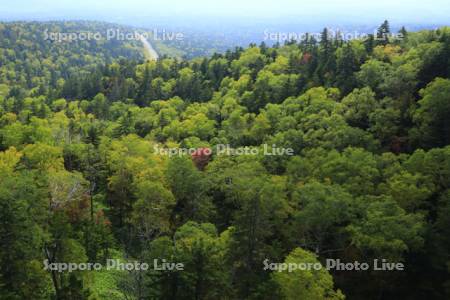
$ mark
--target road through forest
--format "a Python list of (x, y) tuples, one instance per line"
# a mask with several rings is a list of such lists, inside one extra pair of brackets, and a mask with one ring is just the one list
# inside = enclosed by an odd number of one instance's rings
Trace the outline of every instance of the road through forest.
[(143, 44), (146, 53), (146, 57), (147, 57), (151, 60), (158, 60), (159, 56), (155, 49), (153, 47), (150, 43), (144, 36), (145, 35), (140, 35), (140, 39)]

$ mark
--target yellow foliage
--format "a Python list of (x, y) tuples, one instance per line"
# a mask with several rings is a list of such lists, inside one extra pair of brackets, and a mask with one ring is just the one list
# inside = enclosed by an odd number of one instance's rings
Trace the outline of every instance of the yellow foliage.
[(20, 160), (22, 156), (22, 154), (13, 147), (10, 147), (9, 149), (4, 152), (0, 152), (0, 173), (3, 174), (13, 172), (15, 167)]

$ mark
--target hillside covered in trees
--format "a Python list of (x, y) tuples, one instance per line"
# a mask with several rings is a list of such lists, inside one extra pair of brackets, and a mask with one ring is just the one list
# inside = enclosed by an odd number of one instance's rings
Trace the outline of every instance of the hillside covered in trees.
[[(348, 41), (331, 38), (325, 28), (319, 41), (312, 38), (270, 47), (260, 44), (185, 61), (165, 56), (157, 61), (144, 61), (140, 42), (98, 41), (52, 42), (42, 39), (43, 30), (101, 30), (110, 25), (86, 22), (36, 23), (0, 23), (0, 245), (0, 299), (425, 299), (449, 299), (450, 288), (450, 28), (417, 32), (402, 31), (403, 39), (388, 39), (389, 23), (381, 25), (378, 36)], [(375, 259), (404, 263), (405, 271), (374, 271), (300, 270), (285, 273), (266, 269), (264, 262), (323, 263), (330, 258), (348, 262), (371, 262)], [(105, 263), (107, 259), (153, 263), (155, 259), (183, 263), (184, 270), (113, 271), (93, 270), (66, 272), (44, 269), (44, 262)], [(264, 155), (262, 150), (246, 155), (224, 155), (214, 151), (219, 144), (236, 149), (292, 148), (294, 155)], [(158, 150), (172, 148), (202, 149), (192, 155), (166, 155)], [(212, 155), (203, 154), (211, 148)]]

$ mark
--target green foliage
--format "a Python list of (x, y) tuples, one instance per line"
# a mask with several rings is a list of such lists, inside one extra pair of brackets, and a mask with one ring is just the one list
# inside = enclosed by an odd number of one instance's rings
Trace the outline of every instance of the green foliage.
[[(449, 28), (420, 32), (406, 32), (407, 39), (401, 42), (383, 38), (391, 31), (386, 21), (380, 28), (377, 39), (346, 41), (332, 38), (326, 29), (319, 43), (312, 36), (301, 42), (294, 41), (272, 47), (252, 45), (189, 61), (164, 56), (157, 61), (143, 61), (137, 42), (85, 41), (50, 43), (40, 35), (44, 28), (57, 31), (106, 30), (107, 24), (86, 22), (0, 23), (0, 208), (0, 299), (19, 299), (344, 299), (343, 293), (354, 299), (397, 299), (448, 298), (448, 238), (450, 174), (449, 119), (449, 68)], [(402, 273), (357, 272), (353, 273), (319, 271), (271, 272), (263, 270), (263, 261), (305, 263), (317, 263), (331, 257), (345, 261), (383, 259), (408, 265)], [(156, 258), (185, 264), (185, 271), (77, 271), (72, 273), (43, 270), (43, 262), (104, 262), (111, 257), (128, 263), (138, 259), (152, 266)], [(200, 168), (192, 155), (163, 151), (181, 148), (212, 148), (212, 154)], [(260, 151), (255, 155), (223, 154), (216, 150), (219, 145)], [(263, 155), (264, 147), (293, 148), (293, 155)], [(201, 45), (174, 44), (187, 46), (186, 52), (199, 53)]]
[(380, 257), (394, 261), (401, 261), (403, 252), (416, 248), (420, 248), (423, 244), (423, 239), (421, 235), (424, 229), (423, 219), (421, 215), (413, 214), (408, 214), (393, 201), (390, 197), (378, 199), (369, 199), (370, 203), (367, 206), (364, 218), (361, 221), (351, 225), (347, 228), (352, 236), (352, 243), (354, 244), (368, 255), (375, 257)]
[(295, 231), (294, 235), (299, 238), (299, 241), (303, 248), (310, 249), (317, 253), (336, 248), (342, 245), (343, 236), (342, 228), (352, 220), (355, 219), (356, 210), (353, 198), (350, 194), (345, 191), (338, 185), (334, 186), (321, 184), (317, 182), (312, 182), (294, 189), (292, 200), (295, 201), (296, 212), (294, 213), (295, 223)]
[(51, 292), (49, 275), (42, 270), (41, 252), (35, 249), (42, 249), (47, 236), (43, 230), (46, 206), (44, 192), (34, 181), (33, 173), (22, 172), (18, 174), (10, 172), (0, 174), (0, 239), (2, 246), (0, 253), (1, 284), (0, 291), (3, 297), (11, 299), (21, 299), (29, 297), (35, 299), (46, 299)]
[[(153, 264), (155, 259), (161, 263), (164, 258), (167, 261), (175, 262), (183, 264), (183, 271), (166, 271), (162, 272), (152, 271), (149, 272), (147, 282), (150, 295), (155, 296), (161, 299), (192, 299), (196, 298), (203, 299), (224, 299), (232, 297), (233, 293), (231, 289), (231, 267), (227, 263), (226, 258), (229, 245), (229, 235), (226, 231), (219, 236), (214, 225), (207, 223), (199, 224), (191, 221), (178, 228), (172, 241), (165, 237), (155, 239), (151, 244), (146, 254), (146, 259)], [(176, 289), (172, 288), (176, 285)]]
[[(330, 299), (345, 299), (345, 297), (340, 290), (335, 291), (333, 288), (333, 280), (331, 275), (323, 267), (318, 270), (296, 270), (292, 272), (278, 272), (273, 274), (274, 279), (280, 287), (284, 299), (290, 300), (297, 299)], [(312, 253), (297, 247), (287, 256), (284, 262), (288, 264), (320, 264), (316, 256)]]
[(414, 120), (418, 126), (412, 130), (413, 138), (418, 140), (420, 144), (427, 148), (434, 146), (444, 146), (449, 144), (450, 140), (450, 125), (449, 121), (450, 109), (450, 100), (449, 96), (450, 90), (450, 80), (447, 79), (437, 78), (424, 89), (420, 91), (422, 99), (418, 102), (419, 106), (414, 115)]

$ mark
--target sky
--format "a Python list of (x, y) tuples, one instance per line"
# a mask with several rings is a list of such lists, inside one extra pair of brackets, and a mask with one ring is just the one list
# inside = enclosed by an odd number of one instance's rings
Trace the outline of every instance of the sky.
[(307, 22), (318, 21), (330, 23), (337, 22), (361, 23), (368, 22), (382, 22), (385, 18), (395, 23), (424, 24), (444, 24), (449, 23), (450, 9), (450, 0), (378, 0), (374, 1), (354, 0), (313, 0), (309, 1), (299, 0), (175, 0), (44, 0), (0, 0), (0, 19), (17, 20), (34, 19), (38, 20), (57, 19), (91, 19), (118, 21), (131, 24), (143, 18), (165, 19), (190, 22), (191, 20), (224, 19), (267, 20), (294, 20)]

